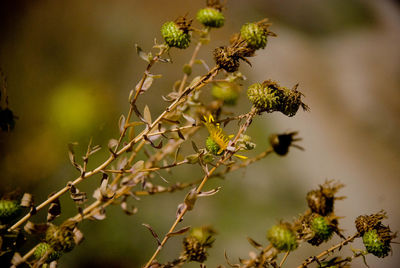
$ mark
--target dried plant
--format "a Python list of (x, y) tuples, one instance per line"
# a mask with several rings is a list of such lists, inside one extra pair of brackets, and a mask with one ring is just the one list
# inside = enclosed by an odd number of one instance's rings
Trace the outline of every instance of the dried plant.
[[(88, 169), (88, 160), (102, 148), (90, 142), (81, 163), (74, 151), (74, 144), (69, 144), (69, 155), (72, 165), (78, 170), (80, 175), (61, 189), (49, 195), (45, 201), (36, 205), (31, 194), (24, 194), (19, 203), (15, 194), (4, 195), (0, 201), (1, 238), (0, 242), (2, 263), (8, 262), (11, 266), (28, 265), (34, 267), (54, 267), (59, 259), (66, 253), (77, 248), (83, 237), (78, 225), (85, 219), (100, 220), (106, 218), (105, 207), (118, 204), (127, 215), (134, 215), (140, 208), (129, 206), (128, 201), (144, 195), (153, 195), (178, 191), (187, 191), (186, 197), (177, 207), (175, 220), (167, 233), (161, 238), (149, 224), (143, 224), (151, 233), (158, 245), (143, 267), (179, 267), (188, 262), (199, 262), (203, 268), (208, 255), (207, 250), (213, 245), (215, 232), (210, 226), (196, 228), (178, 227), (186, 213), (195, 209), (197, 199), (217, 194), (220, 188), (207, 191), (202, 190), (209, 180), (247, 166), (274, 153), (284, 157), (292, 147), (302, 149), (296, 142), (301, 140), (296, 131), (269, 136), (270, 146), (254, 157), (248, 157), (246, 152), (255, 148), (255, 143), (245, 133), (254, 118), (264, 113), (280, 112), (289, 117), (295, 116), (301, 109), (308, 112), (309, 108), (303, 101), (304, 96), (295, 85), (292, 89), (282, 86), (268, 77), (265, 81), (253, 84), (246, 91), (252, 106), (246, 114), (226, 116), (224, 106), (235, 105), (240, 95), (241, 81), (246, 78), (238, 71), (242, 62), (249, 64), (256, 51), (265, 48), (269, 38), (277, 36), (270, 30), (271, 24), (265, 19), (257, 22), (244, 24), (240, 31), (233, 35), (228, 45), (216, 48), (213, 53), (216, 65), (209, 69), (204, 61), (197, 58), (200, 49), (209, 42), (211, 30), (225, 25), (224, 6), (217, 0), (207, 0), (207, 7), (198, 12), (197, 19), (204, 28), (200, 29), (193, 28), (193, 20), (186, 16), (164, 23), (161, 28), (164, 43), (155, 41), (152, 52), (146, 52), (136, 45), (137, 55), (148, 63), (141, 79), (128, 96), (130, 106), (127, 114), (121, 116), (118, 123), (120, 136), (108, 142), (109, 157), (94, 169)], [(233, 267), (282, 267), (291, 251), (295, 251), (302, 242), (317, 246), (331, 239), (334, 234), (342, 238), (341, 242), (315, 256), (307, 258), (297, 267), (306, 267), (316, 262), (319, 267), (348, 267), (353, 259), (370, 254), (383, 258), (392, 250), (391, 244), (395, 234), (381, 221), (387, 216), (384, 212), (358, 217), (356, 221), (357, 233), (345, 238), (339, 226), (339, 217), (335, 215), (334, 203), (344, 197), (335, 196), (343, 185), (328, 181), (306, 195), (309, 209), (292, 222), (280, 222), (268, 230), (267, 235), (270, 244), (264, 246), (249, 237), (249, 242), (258, 252), (250, 252), (250, 259), (241, 259), (234, 265), (225, 255), (226, 263)], [(142, 112), (137, 106), (140, 96), (151, 89), (153, 81), (162, 77), (151, 72), (155, 64), (170, 64), (169, 51), (173, 49), (187, 49), (192, 42), (196, 42), (190, 61), (184, 66), (182, 79), (176, 82), (172, 91), (162, 99), (167, 103), (163, 112), (155, 118), (147, 105)], [(198, 179), (185, 183), (169, 182), (167, 187), (157, 184), (155, 178), (160, 170), (169, 170), (182, 165), (200, 165), (203, 172)], [(174, 259), (162, 262), (156, 258), (170, 238), (185, 234), (182, 253)], [(57, 226), (51, 222), (61, 214), (60, 196), (70, 194), (79, 212)], [(90, 203), (87, 193), (80, 191), (77, 185), (97, 175), (101, 176), (101, 182), (98, 188), (93, 190), (94, 201)], [(331, 255), (361, 237), (366, 249), (354, 252), (347, 257)], [(18, 252), (22, 242), (40, 237), (40, 242), (28, 252)], [(204, 86), (211, 86), (214, 102), (204, 103), (200, 95)], [(192, 137), (202, 129), (207, 129), (209, 136), (204, 138), (204, 146), (192, 142)], [(40, 224), (29, 221), (39, 211), (44, 209), (48, 211), (46, 222)], [(203, 75), (191, 78), (192, 68), (199, 61), (207, 67)], [(234, 134), (227, 134), (223, 127), (233, 121), (239, 122)], [(193, 152), (187, 155), (182, 154), (180, 148), (187, 144), (191, 145)], [(14, 121), (0, 125), (3, 130), (11, 131)], [(147, 159), (136, 159), (140, 151), (147, 151)]]

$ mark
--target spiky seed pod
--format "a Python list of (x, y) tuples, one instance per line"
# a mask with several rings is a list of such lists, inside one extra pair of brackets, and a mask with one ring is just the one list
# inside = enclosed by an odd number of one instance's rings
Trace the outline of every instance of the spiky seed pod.
[(268, 230), (267, 234), (267, 238), (272, 245), (277, 249), (281, 251), (291, 251), (297, 248), (298, 245), (295, 234), (290, 225), (290, 224), (285, 223), (281, 223), (281, 224), (273, 226), (272, 228)]
[(20, 213), (22, 209), (20, 205), (17, 201), (11, 200), (7, 200), (3, 199), (1, 200), (0, 201), (0, 220), (3, 221), (8, 221), (13, 219), (17, 217)]
[(71, 226), (58, 226), (51, 224), (48, 228), (46, 232), (46, 241), (54, 250), (68, 252), (72, 250), (75, 246), (74, 236), (73, 229)]
[(202, 227), (193, 228), (188, 236), (184, 238), (183, 243), (184, 252), (183, 252), (182, 256), (190, 261), (194, 261), (202, 263), (207, 259), (207, 249), (211, 247), (214, 241), (213, 235), (215, 235), (215, 231), (211, 228), (207, 226)]
[(383, 226), (382, 226), (377, 229), (373, 229), (368, 231), (363, 234), (362, 239), (367, 251), (372, 254), (380, 258), (386, 257), (391, 250), (390, 242), (394, 236), (392, 235), (390, 230), (389, 227)]
[(53, 261), (57, 260), (61, 257), (62, 253), (61, 251), (56, 251), (47, 243), (41, 242), (36, 248), (34, 252), (34, 255), (35, 259), (39, 260), (40, 259), (47, 253), (48, 253), (47, 257), (46, 262), (49, 263)]
[(317, 190), (313, 190), (307, 193), (307, 197), (306, 197), (308, 205), (312, 212), (325, 216), (333, 212), (334, 208), (334, 203), (335, 199), (342, 199), (335, 197), (335, 195), (339, 189), (344, 186), (341, 184), (335, 184), (331, 186), (330, 182), (326, 182)]
[(262, 83), (258, 83), (251, 85), (248, 89), (247, 93), (249, 100), (253, 103), (254, 107), (258, 109), (259, 113), (264, 112), (270, 113), (276, 111), (282, 112), (284, 114), (290, 117), (294, 116), (297, 112), (301, 106), (304, 110), (309, 110), (308, 106), (301, 101), (302, 93), (297, 90), (297, 85), (294, 89), (290, 89), (283, 87), (279, 86), (275, 81), (267, 80)]
[(225, 21), (225, 20), (224, 16), (221, 11), (212, 7), (208, 7), (203, 9), (199, 10), (196, 17), (199, 22), (206, 26), (215, 28), (219, 28), (223, 26)]
[(223, 81), (223, 82), (214, 83), (211, 92), (213, 97), (224, 102), (224, 104), (229, 105), (235, 105), (239, 97), (239, 94), (240, 86), (236, 84), (236, 83)]
[[(278, 134), (274, 134), (270, 135), (269, 140), (270, 144), (272, 147), (275, 153), (281, 156), (283, 156), (287, 154), (289, 150), (289, 147), (296, 141), (301, 140), (301, 138), (295, 138), (294, 136), (298, 134), (298, 132), (288, 132), (290, 133)], [(294, 146), (300, 149), (304, 149), (296, 144), (292, 146)]]
[(181, 17), (174, 21), (170, 21), (163, 24), (161, 28), (161, 33), (167, 45), (171, 47), (175, 47), (180, 49), (184, 49), (188, 47), (190, 43), (190, 35), (189, 30), (191, 22), (187, 22), (185, 18)]
[(223, 152), (219, 153), (218, 153), (220, 150), (220, 146), (209, 136), (206, 141), (206, 147), (207, 151), (208, 151), (214, 155), (221, 155), (222, 153)]
[(268, 28), (267, 24), (259, 23), (248, 23), (244, 25), (243, 25), (240, 32), (242, 37), (247, 43), (249, 47), (256, 49), (264, 49), (267, 43), (268, 32)]
[(191, 236), (189, 236), (184, 238), (183, 244), (184, 250), (183, 256), (189, 260), (190, 261), (194, 261), (202, 263), (207, 259), (207, 247), (206, 247), (200, 243), (197, 239)]
[(378, 213), (369, 215), (362, 215), (357, 217), (355, 221), (356, 228), (358, 232), (361, 236), (366, 232), (370, 230), (374, 229), (380, 226), (383, 219), (386, 218), (386, 213), (383, 211)]
[(286, 89), (282, 103), (282, 106), (280, 111), (284, 114), (290, 117), (294, 116), (296, 114), (300, 107), (302, 107), (305, 111), (309, 110), (309, 107), (300, 100), (303, 95), (301, 92), (297, 91), (297, 84), (294, 89), (290, 90), (291, 89)]
[(230, 54), (228, 48), (226, 47), (219, 47), (214, 50), (213, 54), (217, 65), (223, 69), (228, 72), (233, 72), (237, 71), (240, 65), (239, 61), (239, 57)]
[(279, 88), (278, 84), (269, 80), (267, 80), (268, 84), (264, 82), (265, 83), (259, 84), (261, 83), (256, 83), (250, 86), (247, 91), (247, 95), (249, 99), (256, 108), (261, 112), (271, 112), (275, 111), (279, 109), (280, 99), (283, 98), (283, 92)]
[(313, 233), (313, 238), (307, 241), (308, 242), (313, 245), (317, 246), (321, 244), (323, 242), (327, 241), (331, 238), (334, 231), (334, 227), (328, 218), (321, 216), (316, 215), (311, 219), (310, 224), (310, 228)]

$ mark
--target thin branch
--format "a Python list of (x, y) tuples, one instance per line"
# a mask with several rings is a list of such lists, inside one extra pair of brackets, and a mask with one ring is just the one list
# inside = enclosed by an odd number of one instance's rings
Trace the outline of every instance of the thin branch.
[(318, 260), (318, 261), (323, 257), (328, 254), (335, 251), (336, 249), (340, 248), (345, 245), (349, 243), (354, 241), (355, 238), (359, 237), (359, 234), (357, 233), (352, 236), (349, 237), (338, 244), (324, 251), (318, 255), (316, 256), (311, 257), (307, 259), (299, 266), (296, 268), (302, 268), (306, 267), (312, 263)]

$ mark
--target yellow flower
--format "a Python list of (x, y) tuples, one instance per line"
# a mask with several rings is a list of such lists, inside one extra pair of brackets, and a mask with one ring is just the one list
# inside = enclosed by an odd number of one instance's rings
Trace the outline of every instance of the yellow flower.
[[(214, 119), (212, 115), (209, 115), (209, 117), (204, 116), (205, 121), (204, 125), (205, 125), (209, 133), (209, 136), (206, 142), (206, 146), (209, 151), (215, 155), (221, 155), (226, 149), (228, 145), (230, 140), (235, 136), (233, 135), (228, 135), (224, 132), (219, 123), (214, 123)], [(238, 158), (247, 159), (247, 157), (235, 154)]]

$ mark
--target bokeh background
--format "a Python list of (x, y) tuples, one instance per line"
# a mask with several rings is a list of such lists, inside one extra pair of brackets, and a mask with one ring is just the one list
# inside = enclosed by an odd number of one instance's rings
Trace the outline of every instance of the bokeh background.
[[(348, 198), (337, 203), (337, 214), (344, 217), (340, 225), (348, 235), (355, 231), (353, 221), (360, 214), (374, 213), (384, 208), (390, 217), (386, 222), (394, 230), (400, 230), (400, 102), (400, 10), (398, 1), (379, 0), (305, 0), (301, 1), (263, 0), (230, 0), (226, 10), (226, 27), (211, 32), (212, 42), (203, 49), (199, 56), (212, 66), (211, 52), (216, 46), (227, 44), (230, 35), (239, 30), (243, 23), (269, 17), (273, 23), (272, 30), (278, 34), (278, 38), (271, 38), (266, 48), (251, 59), (252, 67), (242, 64), (241, 70), (248, 79), (243, 86), (271, 78), (288, 87), (300, 82), (300, 90), (306, 94), (305, 102), (312, 108), (310, 113), (300, 112), (292, 119), (279, 114), (265, 115), (255, 120), (249, 132), (257, 143), (257, 150), (261, 151), (268, 146), (267, 136), (272, 133), (299, 130), (305, 152), (293, 149), (287, 157), (272, 156), (246, 170), (233, 173), (225, 180), (215, 180), (209, 185), (224, 187), (216, 196), (199, 200), (194, 211), (185, 216), (185, 223), (193, 226), (211, 224), (219, 233), (207, 263), (210, 268), (225, 263), (224, 250), (234, 262), (239, 257), (246, 258), (251, 249), (246, 240), (247, 235), (266, 245), (265, 233), (270, 226), (280, 219), (290, 220), (306, 209), (305, 193), (328, 179), (337, 179), (347, 186), (340, 192)], [(0, 11), (0, 65), (7, 77), (10, 107), (18, 117), (14, 131), (0, 134), (1, 194), (16, 189), (33, 193), (37, 202), (44, 200), (48, 194), (63, 186), (78, 175), (67, 159), (67, 142), (78, 141), (77, 153), (83, 153), (91, 136), (95, 143), (106, 147), (108, 139), (118, 137), (117, 120), (128, 109), (127, 96), (138, 80), (146, 64), (135, 54), (134, 44), (138, 43), (144, 50), (149, 50), (155, 38), (161, 39), (159, 29), (163, 22), (185, 14), (194, 17), (205, 1), (184, 1), (88, 0), (50, 1), (2, 0)], [(139, 208), (138, 214), (128, 217), (117, 207), (107, 209), (107, 219), (97, 222), (86, 221), (80, 226), (87, 238), (81, 245), (62, 259), (58, 267), (141, 267), (157, 246), (150, 234), (141, 224), (148, 223), (162, 236), (174, 220), (176, 207), (183, 199), (185, 192), (143, 198), (133, 204)], [(188, 59), (191, 49), (184, 51), (172, 50), (173, 65), (157, 66), (154, 72), (163, 74), (164, 78), (156, 81), (153, 87), (141, 97), (141, 108), (147, 102), (155, 116), (166, 106), (159, 96), (170, 90), (175, 80), (180, 79), (182, 66)], [(399, 245), (393, 245), (393, 255), (381, 260), (369, 255), (367, 260), (371, 267), (400, 267)], [(322, 250), (304, 245), (289, 257), (286, 267), (294, 267), (303, 259)], [(161, 261), (171, 260), (181, 252), (180, 238), (170, 240), (160, 256)], [(63, 213), (57, 223), (76, 213), (76, 209), (68, 197), (63, 197)], [(191, 169), (183, 168), (175, 176), (169, 175), (170, 181), (186, 181)], [(242, 113), (248, 110), (251, 104), (243, 97), (233, 112)], [(90, 192), (100, 179), (95, 177), (79, 187)], [(105, 149), (90, 161), (93, 167), (108, 155)], [(46, 216), (42, 212), (33, 220), (39, 222)], [(352, 266), (363, 267), (362, 260), (357, 260)], [(349, 246), (341, 252), (351, 254)], [(359, 242), (353, 248), (363, 248)], [(323, 246), (332, 245), (337, 239)], [(195, 72), (202, 73), (201, 66)]]

